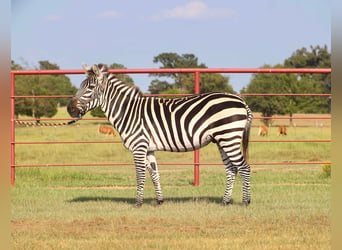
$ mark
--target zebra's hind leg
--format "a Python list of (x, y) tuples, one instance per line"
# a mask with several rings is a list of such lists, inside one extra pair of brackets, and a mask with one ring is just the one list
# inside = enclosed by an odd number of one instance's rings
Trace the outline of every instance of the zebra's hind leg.
[(227, 184), (225, 192), (223, 199), (223, 205), (228, 205), (232, 203), (231, 200), (232, 191), (234, 186), (236, 176), (237, 172), (237, 168), (235, 167), (230, 163), (229, 163), (227, 167), (227, 164), (225, 168), (226, 172)]
[(241, 177), (242, 177), (243, 185), (243, 197), (242, 201), (246, 206), (250, 204), (251, 200), (250, 189), (250, 165), (245, 162), (244, 161), (244, 165), (242, 167), (238, 167), (238, 171)]
[(227, 181), (226, 182), (226, 187), (225, 192), (223, 197), (223, 201), (222, 203), (223, 205), (227, 205), (231, 204), (231, 197), (234, 184), (236, 175), (237, 173), (237, 168), (234, 166), (232, 164), (224, 151), (220, 148), (219, 148), (223, 162), (225, 166), (226, 176)]
[(240, 149), (240, 146), (233, 147), (227, 146), (219, 146), (222, 158), (223, 161), (226, 167), (227, 179), (227, 184), (226, 193), (223, 202), (225, 204), (229, 204), (230, 200), (230, 197), (234, 182), (237, 171), (239, 173), (242, 179), (243, 183), (243, 189), (242, 187), (243, 195), (242, 201), (245, 205), (249, 205), (251, 201), (250, 188), (250, 167), (246, 161)]
[(158, 169), (157, 163), (154, 154), (154, 152), (149, 152), (148, 151), (147, 156), (146, 166), (148, 170), (151, 177), (152, 181), (153, 182), (156, 194), (157, 204), (160, 205), (163, 203), (163, 196), (160, 181), (160, 175)]

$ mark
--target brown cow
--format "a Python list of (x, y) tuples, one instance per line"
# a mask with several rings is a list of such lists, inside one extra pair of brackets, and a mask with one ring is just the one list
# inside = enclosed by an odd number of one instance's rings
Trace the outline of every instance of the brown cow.
[(279, 126), (278, 129), (278, 136), (283, 135), (287, 135), (287, 131), (286, 126)]
[(268, 127), (264, 125), (261, 125), (259, 128), (258, 135), (261, 136), (267, 136), (268, 134)]
[(109, 135), (113, 135), (111, 136), (115, 137), (115, 132), (113, 128), (108, 126), (100, 126), (98, 131), (100, 131), (98, 132), (104, 134)]

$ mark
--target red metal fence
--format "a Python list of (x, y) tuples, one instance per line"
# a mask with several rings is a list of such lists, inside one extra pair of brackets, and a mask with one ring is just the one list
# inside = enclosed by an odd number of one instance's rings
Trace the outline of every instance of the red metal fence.
[[(134, 165), (125, 163), (106, 163), (52, 164), (16, 164), (15, 159), (15, 145), (24, 144), (57, 144), (80, 143), (121, 143), (121, 141), (51, 141), (32, 141), (20, 142), (15, 140), (15, 125), (17, 121), (35, 121), (35, 119), (16, 119), (15, 114), (15, 100), (19, 98), (55, 98), (72, 97), (68, 95), (20, 96), (15, 95), (15, 75), (36, 75), (59, 74), (84, 74), (84, 70), (16, 70), (11, 72), (11, 167), (11, 184), (14, 185), (15, 181), (15, 167), (39, 167), (76, 166), (95, 166), (118, 165)], [(208, 68), (186, 68), (182, 69), (110, 69), (109, 72), (116, 73), (122, 73), (126, 74), (131, 73), (135, 74), (162, 73), (194, 73), (194, 94), (200, 94), (200, 74), (203, 73), (331, 73), (331, 69), (312, 69), (310, 68), (302, 69), (256, 68)], [(217, 165), (223, 163), (200, 163), (199, 150), (194, 151), (194, 152), (194, 161), (191, 163), (177, 163), (177, 165), (190, 165), (194, 166), (194, 185), (199, 186), (199, 169), (200, 165)], [(285, 165), (294, 164), (298, 165), (307, 164), (328, 164), (331, 162), (264, 162), (262, 163), (249, 163), (252, 165)], [(321, 140), (316, 140), (312, 139), (310, 140), (251, 140), (251, 142), (331, 142), (331, 139)], [(243, 94), (245, 95), (268, 96), (289, 95), (302, 96), (331, 96), (331, 94), (271, 94)], [(292, 117), (292, 119), (331, 119), (330, 115), (325, 117), (316, 117), (312, 116), (298, 117)], [(290, 119), (290, 117), (254, 117), (254, 119)], [(70, 118), (64, 118), (62, 119), (39, 119), (42, 121), (70, 121)], [(90, 118), (82, 120), (106, 120), (101, 118)], [(173, 165), (173, 163), (158, 164), (161, 165)]]

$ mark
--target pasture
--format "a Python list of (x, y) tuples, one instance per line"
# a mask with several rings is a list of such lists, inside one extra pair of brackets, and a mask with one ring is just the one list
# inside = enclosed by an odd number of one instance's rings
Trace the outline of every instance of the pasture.
[[(330, 249), (331, 231), (330, 225), (331, 205), (331, 179), (323, 176), (321, 165), (286, 165), (252, 166), (252, 178), (251, 182), (252, 202), (247, 208), (241, 204), (242, 194), (241, 180), (237, 178), (233, 194), (233, 205), (226, 207), (220, 206), (225, 186), (225, 173), (222, 165), (205, 165), (200, 167), (200, 187), (193, 187), (193, 166), (175, 165), (160, 165), (161, 180), (165, 201), (162, 206), (156, 206), (153, 185), (148, 176), (145, 186), (145, 198), (143, 206), (139, 209), (134, 208), (136, 189), (134, 166), (126, 165), (119, 166), (53, 167), (16, 168), (16, 185), (11, 188), (12, 218), (12, 245), (14, 249), (270, 249)], [(113, 162), (132, 163), (132, 155), (120, 144), (89, 144), (16, 145), (16, 164), (93, 163), (109, 163)], [(256, 142), (250, 144), (250, 162), (330, 161), (330, 143), (281, 143)], [(30, 141), (113, 140), (113, 137), (97, 133), (100, 122), (82, 121), (69, 127), (20, 127), (16, 129), (16, 141)], [(330, 139), (330, 126), (307, 126), (303, 127), (288, 128), (288, 136), (280, 139)], [(158, 163), (169, 163), (192, 162), (193, 153), (178, 153), (156, 152)], [(220, 159), (216, 146), (212, 144), (201, 150), (200, 157), (202, 162), (219, 163)], [(276, 128), (270, 128), (268, 137), (262, 137), (263, 140), (279, 139)], [(258, 127), (252, 127), (251, 139), (261, 139), (257, 134)]]

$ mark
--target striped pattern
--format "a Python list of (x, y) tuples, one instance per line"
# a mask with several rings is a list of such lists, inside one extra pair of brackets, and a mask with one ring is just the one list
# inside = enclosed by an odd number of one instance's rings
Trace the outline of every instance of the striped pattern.
[(170, 99), (151, 97), (144, 97), (138, 89), (124, 83), (108, 72), (106, 65), (98, 64), (91, 68), (84, 66), (88, 77), (83, 82), (79, 90), (68, 106), (69, 114), (74, 117), (79, 117), (95, 107), (100, 106), (108, 119), (121, 136), (124, 144), (133, 154), (136, 167), (137, 183), (137, 198), (136, 205), (140, 206), (143, 201), (143, 191), (147, 168), (154, 184), (158, 203), (164, 202), (160, 182), (160, 178), (156, 160), (154, 156), (154, 151), (163, 151), (180, 152), (191, 151), (202, 147), (211, 142), (216, 143), (221, 154), (226, 171), (227, 181), (226, 190), (223, 199), (223, 204), (229, 204), (236, 174), (238, 171), (243, 180), (243, 201), (247, 206), (250, 202), (250, 167), (246, 161), (246, 154), (248, 147), (249, 134), (252, 120), (252, 112), (241, 98), (235, 95), (224, 93), (208, 93), (181, 98)]

